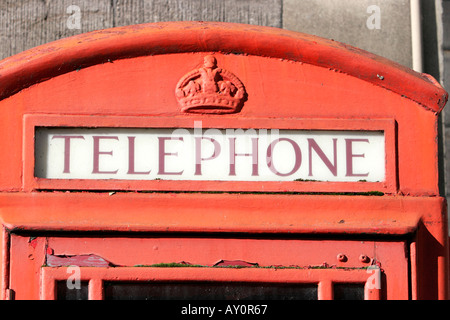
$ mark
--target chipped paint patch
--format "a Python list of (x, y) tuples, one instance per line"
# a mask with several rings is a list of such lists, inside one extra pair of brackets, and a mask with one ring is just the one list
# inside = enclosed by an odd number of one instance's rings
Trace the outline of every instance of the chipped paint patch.
[(87, 267), (113, 267), (114, 265), (110, 262), (97, 255), (92, 254), (84, 255), (75, 255), (71, 256), (63, 255), (58, 255), (46, 254), (46, 265), (52, 267), (72, 266)]

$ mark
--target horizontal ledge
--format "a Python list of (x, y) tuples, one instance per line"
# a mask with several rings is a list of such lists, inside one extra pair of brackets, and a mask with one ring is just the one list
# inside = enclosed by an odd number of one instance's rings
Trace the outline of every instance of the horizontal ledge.
[(96, 232), (189, 232), (271, 234), (355, 234), (404, 235), (414, 232), (425, 215), (427, 220), (439, 220), (446, 200), (438, 197), (358, 196), (326, 195), (239, 194), (218, 194), (170, 193), (151, 194), (131, 193), (119, 193), (112, 195), (105, 193), (57, 193), (23, 193), (0, 194), (0, 217), (5, 227), (14, 232), (27, 231)]

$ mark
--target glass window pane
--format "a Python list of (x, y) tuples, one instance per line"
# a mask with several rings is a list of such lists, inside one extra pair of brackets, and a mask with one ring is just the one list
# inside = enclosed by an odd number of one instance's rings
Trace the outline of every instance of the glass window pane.
[(231, 283), (209, 282), (104, 282), (105, 300), (165, 300), (174, 299), (178, 300), (187, 299), (192, 300), (196, 299), (209, 300), (248, 300), (252, 299), (257, 300), (317, 300), (317, 284), (284, 284), (262, 283)]
[(57, 300), (88, 300), (88, 281), (81, 281), (80, 284), (79, 288), (72, 283), (68, 284), (66, 280), (62, 280), (64, 281), (57, 281), (56, 284), (57, 296)]
[(364, 300), (364, 283), (336, 283), (333, 285), (334, 289), (334, 300)]

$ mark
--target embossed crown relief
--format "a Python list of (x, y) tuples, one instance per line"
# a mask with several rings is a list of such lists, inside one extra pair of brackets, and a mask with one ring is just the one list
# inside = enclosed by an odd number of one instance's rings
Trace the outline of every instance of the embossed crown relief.
[(217, 67), (217, 59), (212, 55), (208, 55), (204, 57), (204, 63), (202, 67), (192, 71), (181, 78), (176, 87), (176, 96), (182, 111), (189, 113), (202, 113), (217, 114), (234, 113), (240, 111), (244, 102), (246, 95), (245, 89), (242, 83), (234, 74), (227, 70)]

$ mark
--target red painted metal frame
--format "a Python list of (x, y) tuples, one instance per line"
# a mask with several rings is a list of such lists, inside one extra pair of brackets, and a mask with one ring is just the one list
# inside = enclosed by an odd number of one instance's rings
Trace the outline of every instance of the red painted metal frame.
[(2, 225), (0, 241), (2, 253), (1, 262), (1, 277), (0, 279), (1, 285), (0, 300), (10, 300), (11, 298), (9, 294), (10, 292), (9, 288), (10, 270), (10, 235), (7, 229)]
[(112, 195), (108, 193), (74, 192), (46, 192), (25, 194), (0, 194), (2, 224), (11, 232), (30, 231), (88, 231), (164, 232), (214, 232), (260, 234), (315, 234), (334, 235), (338, 234), (391, 235), (403, 235), (415, 233), (420, 221), (424, 222), (438, 241), (444, 245), (447, 237), (441, 228), (445, 227), (442, 215), (446, 208), (445, 200), (438, 198), (403, 197), (393, 196), (365, 196), (262, 194), (155, 193), (118, 192)]
[(202, 117), (202, 128), (231, 129), (267, 129), (320, 130), (363, 131), (383, 131), (385, 138), (385, 180), (381, 182), (350, 182), (294, 181), (288, 182), (206, 181), (142, 180), (135, 181), (110, 179), (106, 180), (70, 179), (47, 179), (34, 177), (34, 151), (35, 131), (37, 127), (112, 128), (194, 128), (193, 119), (187, 116), (183, 117), (137, 117), (61, 115), (43, 115), (33, 114), (24, 116), (24, 168), (23, 183), (25, 191), (38, 190), (146, 190), (173, 191), (245, 191), (268, 192), (363, 192), (378, 191), (391, 194), (396, 193), (397, 189), (396, 140), (396, 124), (394, 120), (382, 119), (353, 119), (349, 120), (343, 119), (336, 120), (330, 119), (279, 119), (247, 118), (225, 124), (220, 118)]
[[(256, 283), (260, 282), (269, 283), (312, 283), (318, 285), (318, 300), (333, 300), (333, 283), (365, 283), (365, 300), (379, 300), (381, 289), (370, 288), (372, 272), (381, 272), (376, 270), (358, 269), (287, 269), (241, 268), (237, 269), (227, 268), (205, 268), (199, 267), (191, 268), (187, 267), (179, 268), (131, 267), (108, 268), (80, 267), (81, 281), (89, 281), (89, 300), (103, 300), (103, 281), (147, 281), (151, 286), (151, 282), (182, 281), (207, 281), (249, 283)], [(53, 268), (42, 267), (42, 286), (41, 299), (48, 300), (56, 300), (55, 282), (59, 280), (67, 280), (70, 274), (66, 267)]]
[[(417, 262), (411, 275), (411, 286), (418, 289), (411, 297), (420, 299), (433, 297), (443, 299), (447, 296), (448, 246), (445, 199), (433, 197), (361, 196), (306, 195), (297, 196), (283, 195), (175, 193), (117, 193), (113, 195), (106, 193), (75, 192), (33, 193), (27, 194), (0, 194), (2, 224), (6, 227), (4, 243), (9, 244), (10, 233), (33, 232), (88, 232), (92, 234), (108, 232), (133, 232), (136, 236), (139, 232), (175, 235), (179, 232), (200, 234), (207, 232), (225, 235), (239, 233), (262, 235), (269, 239), (275, 235), (311, 235), (331, 237), (338, 235), (347, 235), (371, 237), (383, 236), (408, 237), (417, 233), (418, 248), (412, 251), (412, 263)], [(19, 266), (23, 271), (20, 275), (21, 280), (26, 274), (30, 281), (21, 281), (21, 285), (29, 291), (36, 275), (34, 268), (25, 267), (24, 259), (29, 263), (27, 256), (31, 255), (39, 268), (43, 265), (46, 242), (40, 240), (32, 247), (27, 237), (23, 246), (11, 242), (11, 250), (25, 253), (12, 260), (11, 270), (4, 266), (2, 277), (7, 284), (10, 271)], [(399, 299), (406, 292), (399, 292), (390, 298)], [(4, 250), (4, 258), (9, 261), (9, 250)], [(2, 295), (7, 297), (9, 288)]]
[[(338, 281), (349, 283), (356, 281), (361, 283), (374, 274), (373, 266), (379, 266), (384, 275), (381, 284), (372, 282), (376, 287), (381, 289), (382, 298), (393, 299), (408, 299), (408, 259), (404, 242), (397, 237), (397, 241), (366, 241), (362, 243), (357, 240), (333, 240), (275, 239), (270, 236), (255, 238), (240, 238), (226, 237), (222, 234), (210, 237), (196, 236), (183, 237), (173, 233), (167, 238), (164, 234), (154, 235), (134, 233), (132, 237), (124, 235), (99, 236), (97, 232), (86, 235), (81, 239), (75, 234), (40, 236), (31, 239), (25, 234), (11, 234), (11, 244), (14, 249), (11, 253), (11, 264), (12, 272), (10, 282), (10, 288), (17, 293), (17, 299), (39, 299), (42, 295), (41, 285), (43, 280), (42, 267), (48, 267), (48, 270), (57, 270), (61, 267), (77, 264), (81, 266), (81, 275), (83, 281), (89, 273), (83, 273), (90, 268), (101, 270), (108, 266), (108, 272), (117, 276), (116, 281), (126, 281), (132, 275), (141, 276), (141, 271), (156, 264), (178, 262), (184, 261), (182, 268), (172, 268), (181, 278), (183, 271), (191, 269), (186, 264), (202, 265), (201, 270), (217, 269), (218, 261), (225, 259), (236, 262), (245, 259), (258, 264), (259, 268), (252, 267), (248, 269), (280, 270), (283, 265), (291, 270), (302, 272), (305, 278), (308, 271), (319, 267), (324, 273), (314, 271), (313, 279), (318, 279), (325, 284)], [(363, 280), (358, 277), (353, 278), (351, 272), (356, 269), (364, 271)], [(269, 281), (284, 281), (282, 275), (279, 279), (276, 272)], [(337, 259), (338, 253), (344, 253), (347, 258), (344, 262)], [(361, 261), (360, 254), (369, 256), (369, 261)], [(195, 280), (190, 273), (185, 274), (187, 280)], [(154, 270), (168, 270), (160, 267)], [(293, 278), (303, 276), (299, 274)], [(221, 270), (233, 270), (228, 268)]]

